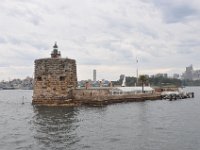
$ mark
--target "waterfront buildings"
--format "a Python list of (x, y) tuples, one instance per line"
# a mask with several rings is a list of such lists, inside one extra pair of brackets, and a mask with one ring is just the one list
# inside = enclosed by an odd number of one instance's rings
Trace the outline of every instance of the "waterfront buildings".
[(182, 76), (183, 79), (194, 80), (200, 80), (200, 70), (195, 70), (193, 69), (193, 65), (189, 65), (191, 66), (186, 67), (186, 69)]

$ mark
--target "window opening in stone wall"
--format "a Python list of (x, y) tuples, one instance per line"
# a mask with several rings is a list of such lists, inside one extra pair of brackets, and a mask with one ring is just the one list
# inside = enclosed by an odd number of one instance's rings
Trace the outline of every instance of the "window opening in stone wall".
[(37, 77), (37, 81), (42, 81), (42, 77)]
[(60, 76), (60, 81), (64, 81), (65, 79), (65, 77), (64, 76)]

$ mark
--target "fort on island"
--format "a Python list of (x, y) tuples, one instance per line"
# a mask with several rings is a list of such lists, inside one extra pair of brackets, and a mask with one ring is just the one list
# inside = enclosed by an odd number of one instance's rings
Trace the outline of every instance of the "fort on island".
[(33, 101), (34, 104), (53, 104), (58, 102), (63, 102), (72, 98), (72, 90), (76, 88), (77, 84), (76, 62), (75, 60), (67, 58), (61, 58), (61, 54), (56, 43), (53, 47), (53, 50), (51, 54), (51, 58), (44, 58), (35, 60), (35, 67), (34, 80)]
[(77, 87), (77, 71), (76, 60), (67, 58), (62, 58), (61, 53), (58, 49), (57, 43), (53, 46), (53, 50), (51, 53), (51, 58), (46, 58), (36, 59), (35, 62), (34, 79), (32, 104), (38, 105), (53, 106), (68, 106), (91, 105), (95, 105), (99, 106), (108, 104), (124, 102), (134, 102), (148, 100), (156, 100), (161, 99), (162, 96), (160, 92), (155, 92), (154, 88), (148, 87), (144, 87), (142, 92), (141, 87), (125, 87), (123, 84), (123, 87), (90, 87), (86, 85), (84, 88)]

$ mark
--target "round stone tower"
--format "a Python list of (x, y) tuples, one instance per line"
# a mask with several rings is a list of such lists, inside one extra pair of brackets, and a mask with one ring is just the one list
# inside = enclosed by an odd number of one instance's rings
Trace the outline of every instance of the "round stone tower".
[(53, 45), (53, 50), (51, 54), (51, 58), (49, 58), (39, 59), (35, 60), (34, 84), (33, 98), (32, 103), (35, 104), (49, 105), (50, 104), (62, 104), (72, 98), (72, 90), (76, 88), (77, 84), (77, 82), (76, 61), (73, 59), (65, 58), (61, 58), (61, 54), (58, 50), (58, 47), (56, 42), (54, 46)]

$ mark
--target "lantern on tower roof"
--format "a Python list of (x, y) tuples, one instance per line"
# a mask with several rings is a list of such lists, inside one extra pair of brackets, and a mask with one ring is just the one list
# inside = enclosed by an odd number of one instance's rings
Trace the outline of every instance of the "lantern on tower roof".
[(58, 49), (57, 43), (56, 41), (53, 47), (53, 50), (51, 54), (51, 58), (60, 58), (61, 56), (60, 50), (59, 52)]

